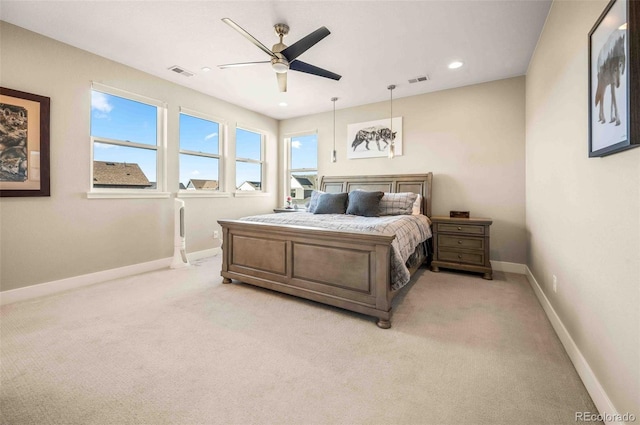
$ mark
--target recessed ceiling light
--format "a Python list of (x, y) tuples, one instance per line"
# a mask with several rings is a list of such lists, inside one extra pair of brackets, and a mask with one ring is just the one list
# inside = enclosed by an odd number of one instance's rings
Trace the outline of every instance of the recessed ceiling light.
[(451, 62), (448, 66), (449, 69), (455, 69), (459, 68), (463, 66), (463, 62), (457, 61), (453, 61), (455, 62)]
[(280, 102), (278, 105), (282, 107), (285, 107), (289, 105), (285, 102)]
[(207, 66), (203, 67), (200, 69), (204, 72), (208, 72), (212, 69), (209, 67), (205, 67)]

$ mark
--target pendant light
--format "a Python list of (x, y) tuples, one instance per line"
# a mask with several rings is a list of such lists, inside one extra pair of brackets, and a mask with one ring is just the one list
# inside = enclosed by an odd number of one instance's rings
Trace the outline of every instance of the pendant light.
[(390, 91), (390, 129), (391, 137), (390, 135), (391, 140), (389, 146), (388, 158), (393, 159), (395, 155), (395, 145), (394, 141), (395, 139), (393, 135), (393, 90), (397, 87), (394, 85), (390, 85), (386, 88)]
[(331, 100), (333, 103), (333, 147), (331, 155), (331, 162), (335, 163), (337, 161), (336, 142), (336, 126), (335, 122), (336, 118), (336, 109), (335, 102), (339, 99), (336, 97), (332, 97)]

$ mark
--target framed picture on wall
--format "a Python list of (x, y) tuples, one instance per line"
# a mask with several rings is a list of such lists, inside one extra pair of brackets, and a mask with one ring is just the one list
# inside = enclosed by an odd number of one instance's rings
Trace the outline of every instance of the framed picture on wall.
[(637, 106), (631, 109), (631, 105), (638, 105), (639, 83), (638, 64), (640, 52), (638, 44), (640, 41), (637, 26), (640, 22), (638, 2), (627, 0), (611, 0), (589, 33), (588, 41), (589, 81), (589, 157), (602, 157), (634, 147), (640, 146), (638, 126), (640, 122)]
[(50, 145), (49, 132), (50, 110), (50, 98), (1, 87), (0, 88), (0, 196), (7, 197), (50, 196), (49, 163)]
[(347, 158), (350, 159), (385, 157), (389, 155), (389, 147), (392, 140), (394, 147), (394, 156), (402, 155), (402, 117), (395, 117), (391, 120), (387, 119), (350, 124), (347, 127)]

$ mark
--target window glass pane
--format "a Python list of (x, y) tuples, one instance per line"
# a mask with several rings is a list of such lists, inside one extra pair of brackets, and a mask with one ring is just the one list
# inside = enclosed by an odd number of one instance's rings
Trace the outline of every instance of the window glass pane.
[(236, 164), (236, 186), (238, 190), (245, 190), (250, 191), (255, 190), (262, 191), (262, 186), (261, 180), (262, 166), (259, 164), (249, 163), (237, 161)]
[(156, 151), (152, 150), (114, 145), (95, 142), (93, 163), (94, 171), (93, 188), (156, 189)]
[(152, 145), (157, 145), (157, 107), (93, 90), (92, 94), (91, 111), (91, 136), (100, 137)]
[(311, 172), (295, 172), (291, 174), (290, 187), (290, 194), (293, 203), (302, 206), (308, 202), (312, 192), (317, 186), (317, 174), (316, 170)]
[(306, 168), (317, 169), (317, 155), (318, 151), (317, 134), (308, 135), (291, 138), (291, 169), (299, 169)]
[(180, 114), (180, 149), (212, 154), (219, 154), (219, 124), (215, 122), (199, 118), (184, 114)]
[(236, 157), (255, 160), (261, 161), (261, 134), (237, 128), (236, 131)]
[(180, 154), (180, 190), (219, 190), (219, 184), (218, 179), (219, 174), (218, 170), (219, 164), (219, 159), (186, 154)]

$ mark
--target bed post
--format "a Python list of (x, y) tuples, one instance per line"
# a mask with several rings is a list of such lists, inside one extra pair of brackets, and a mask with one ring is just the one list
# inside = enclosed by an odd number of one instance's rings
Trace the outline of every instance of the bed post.
[(230, 239), (229, 234), (229, 229), (226, 225), (222, 225), (222, 247), (221, 245), (222, 253), (222, 261), (221, 276), (223, 276), (222, 284), (227, 284), (232, 283), (231, 279), (225, 276), (225, 273), (228, 272), (228, 267), (230, 263), (230, 254), (229, 243)]
[(389, 289), (391, 284), (390, 271), (391, 245), (376, 245), (376, 252), (375, 256), (376, 268), (375, 278), (376, 308), (379, 312), (378, 316), (377, 326), (383, 329), (389, 329), (391, 326), (390, 317), (391, 319), (391, 298)]

